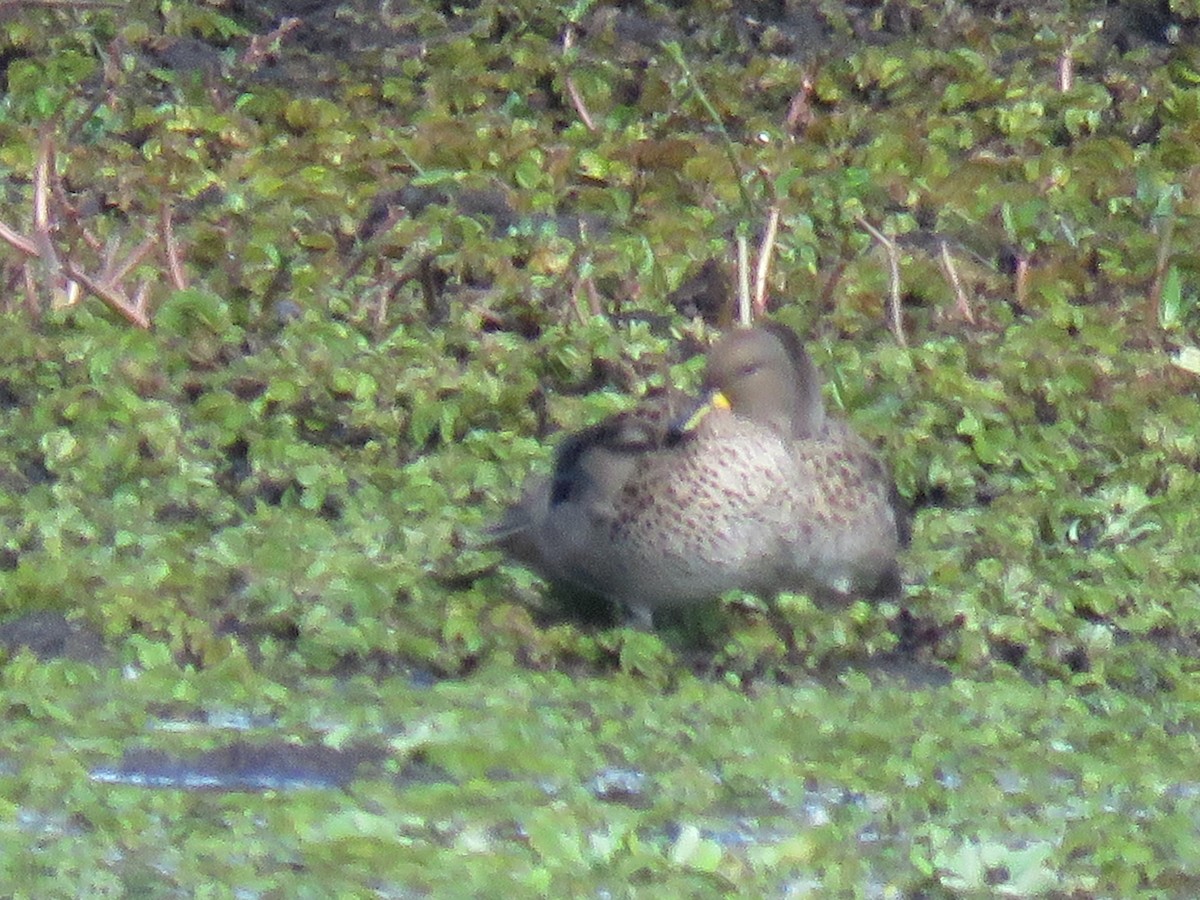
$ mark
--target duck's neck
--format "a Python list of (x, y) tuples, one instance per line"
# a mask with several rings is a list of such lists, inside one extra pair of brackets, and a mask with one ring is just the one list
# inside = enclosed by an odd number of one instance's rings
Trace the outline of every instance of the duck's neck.
[(790, 388), (793, 399), (788, 422), (783, 427), (784, 432), (790, 432), (794, 439), (803, 439), (815, 437), (823, 429), (826, 415), (820, 385), (820, 378), (815, 366), (805, 353), (795, 361), (797, 380)]

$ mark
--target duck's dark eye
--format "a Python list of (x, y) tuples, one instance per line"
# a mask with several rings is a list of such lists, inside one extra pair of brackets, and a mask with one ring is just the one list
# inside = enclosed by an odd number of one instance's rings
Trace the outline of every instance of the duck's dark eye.
[(755, 374), (759, 368), (758, 364), (754, 363), (749, 363), (740, 367), (737, 373), (738, 377), (746, 377)]

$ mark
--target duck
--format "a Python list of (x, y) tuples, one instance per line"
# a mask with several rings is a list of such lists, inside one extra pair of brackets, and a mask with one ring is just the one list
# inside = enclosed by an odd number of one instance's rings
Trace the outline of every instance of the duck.
[(639, 629), (652, 629), (656, 609), (695, 606), (736, 589), (770, 600), (782, 592), (805, 593), (820, 603), (895, 596), (902, 584), (897, 558), (903, 530), (895, 486), (886, 466), (847, 422), (826, 412), (820, 374), (794, 331), (781, 324), (768, 322), (728, 332), (708, 352), (702, 395), (684, 404), (677, 398), (617, 414), (560, 441), (550, 476), (529, 478), (520, 497), (487, 532), (489, 542), (560, 589), (611, 602)]

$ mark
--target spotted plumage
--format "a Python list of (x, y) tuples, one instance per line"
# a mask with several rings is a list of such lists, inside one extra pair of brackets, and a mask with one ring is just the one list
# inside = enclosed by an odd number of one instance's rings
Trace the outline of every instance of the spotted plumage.
[(899, 531), (890, 474), (867, 445), (845, 422), (827, 415), (821, 397), (819, 375), (793, 331), (774, 324), (731, 332), (713, 347), (708, 358), (705, 401), (671, 427), (660, 408), (621, 414), (563, 440), (550, 478), (531, 479), (521, 499), (489, 533), (494, 543), (553, 583), (614, 601), (648, 627), (655, 609), (707, 600), (737, 587), (769, 598), (784, 590), (808, 592), (819, 598), (875, 597), (897, 590)]

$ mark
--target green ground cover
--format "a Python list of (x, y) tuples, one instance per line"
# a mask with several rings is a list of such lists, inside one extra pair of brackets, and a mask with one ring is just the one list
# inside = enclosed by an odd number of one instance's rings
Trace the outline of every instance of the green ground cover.
[[(21, 630), (3, 631), (0, 817), (4, 895), (484, 896), (504, 882), (518, 895), (1108, 896), (1195, 895), (1197, 603), (1197, 177), (1200, 172), (1200, 7), (1172, 4), (772, 4), (309, 3), (294, 27), (271, 4), (134, 2), (124, 6), (31, 4), (0, 22), (6, 88), (0, 107), (0, 238), (0, 627), (69, 620), (84, 636), (67, 657)], [(532, 470), (548, 465), (557, 431), (584, 426), (667, 383), (694, 387), (705, 337), (728, 318), (731, 247), (739, 233), (756, 245), (772, 208), (780, 225), (768, 281), (771, 314), (805, 334), (833, 405), (880, 447), (914, 513), (903, 598), (830, 611), (787, 597), (780, 608), (805, 659), (796, 665), (754, 599), (733, 596), (648, 635), (564, 615), (537, 580), (472, 541)], [(132, 752), (158, 751), (180, 760), (236, 742), (379, 750), (345, 783), (199, 792), (105, 780)], [(904, 342), (887, 324), (892, 289), (900, 301)]]

